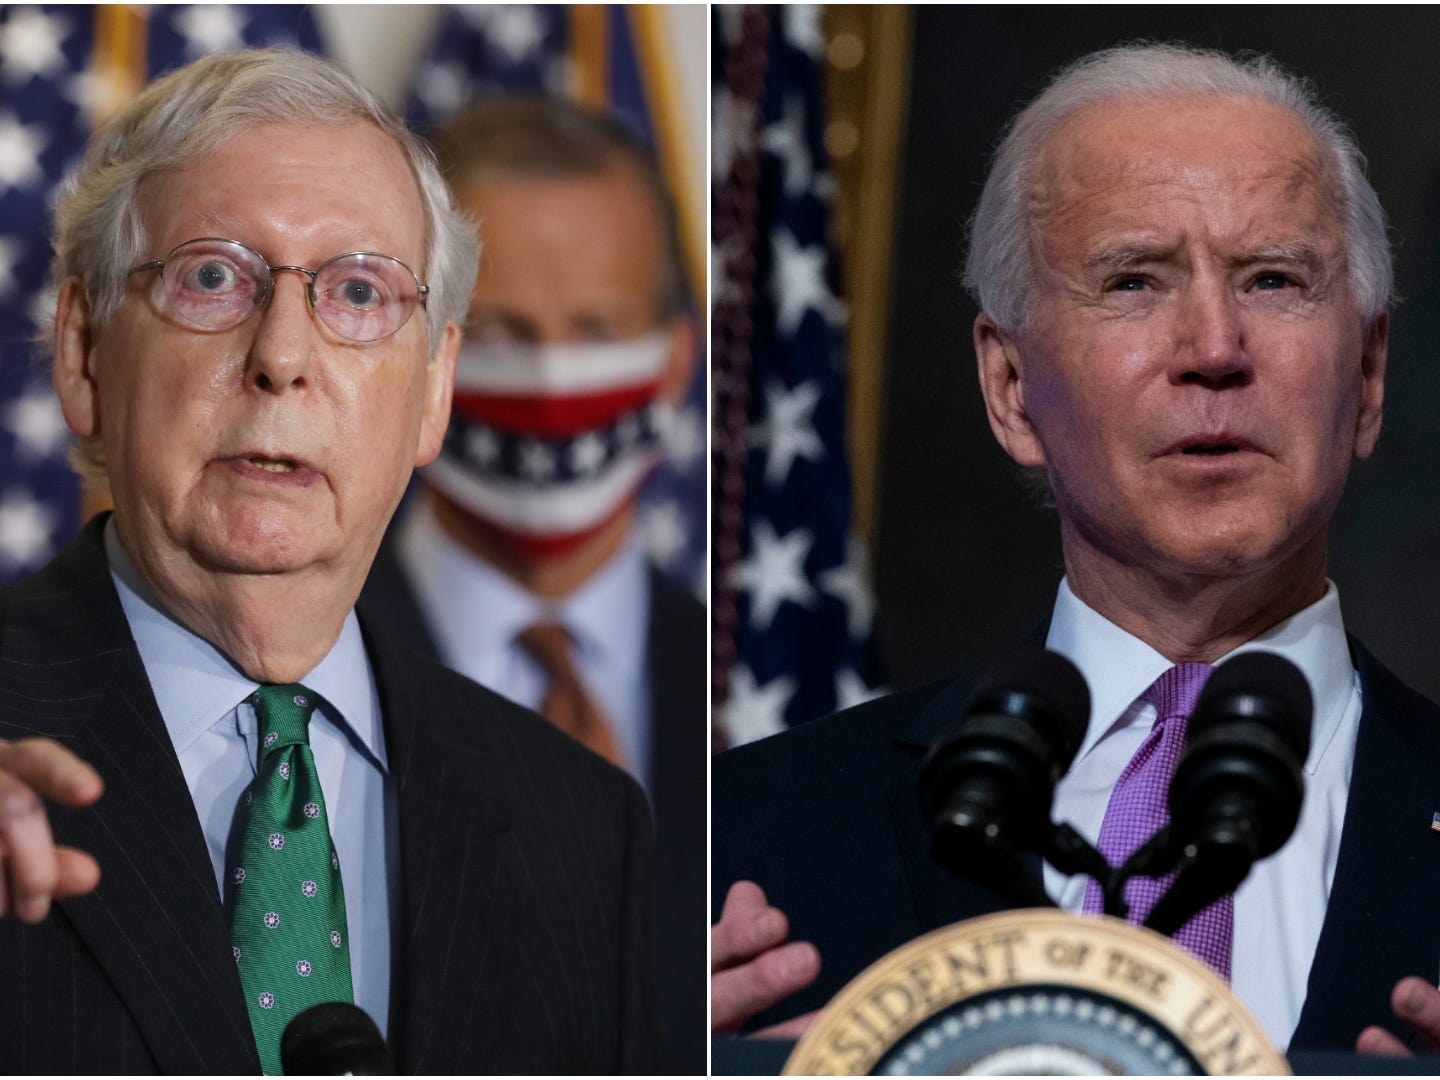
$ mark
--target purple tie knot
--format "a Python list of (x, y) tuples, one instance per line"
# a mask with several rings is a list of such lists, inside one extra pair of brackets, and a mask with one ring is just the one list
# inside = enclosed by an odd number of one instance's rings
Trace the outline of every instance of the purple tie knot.
[(1179, 717), (1190, 717), (1203, 687), (1213, 670), (1211, 665), (1203, 663), (1181, 663), (1173, 666), (1161, 675), (1145, 692), (1142, 697), (1157, 708), (1157, 721), (1164, 721)]

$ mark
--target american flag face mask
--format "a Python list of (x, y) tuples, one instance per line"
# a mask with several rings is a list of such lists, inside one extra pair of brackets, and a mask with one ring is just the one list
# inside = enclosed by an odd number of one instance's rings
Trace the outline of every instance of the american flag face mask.
[(670, 335), (660, 332), (642, 338), (613, 343), (540, 346), (510, 344), (462, 346), (457, 368), (452, 415), (440, 456), (426, 471), (427, 480), (530, 557), (562, 554), (605, 526), (629, 503), (660, 458), (659, 442), (671, 412), (658, 398), (670, 348)]

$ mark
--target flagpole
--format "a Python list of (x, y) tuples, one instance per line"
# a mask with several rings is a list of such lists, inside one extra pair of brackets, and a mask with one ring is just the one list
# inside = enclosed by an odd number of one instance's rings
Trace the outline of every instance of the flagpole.
[(695, 197), (696, 185), (690, 157), (686, 151), (681, 103), (675, 70), (670, 60), (663, 8), (655, 5), (640, 5), (626, 8), (638, 54), (640, 72), (653, 125), (658, 155), (676, 205), (681, 225), (680, 241), (689, 283), (699, 311), (708, 311), (705, 251), (698, 240), (704, 233), (702, 216)]

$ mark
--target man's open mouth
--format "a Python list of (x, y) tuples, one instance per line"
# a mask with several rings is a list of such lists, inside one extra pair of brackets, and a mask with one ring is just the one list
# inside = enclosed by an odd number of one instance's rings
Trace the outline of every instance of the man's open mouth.
[(1217, 456), (1225, 454), (1238, 452), (1243, 448), (1237, 443), (1223, 442), (1215, 443), (1201, 443), (1186, 447), (1182, 452), (1187, 455), (1196, 456)]

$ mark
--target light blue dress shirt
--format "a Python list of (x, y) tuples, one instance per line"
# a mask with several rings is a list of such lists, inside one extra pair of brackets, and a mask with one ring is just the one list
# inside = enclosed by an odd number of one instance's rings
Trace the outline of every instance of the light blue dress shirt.
[[(389, 777), (378, 693), (356, 617), (352, 610), (333, 649), (300, 681), (323, 699), (311, 722), (310, 741), (327, 807), (344, 887), (355, 1003), (373, 1018), (382, 1033), (388, 1032), (391, 951), (390, 912), (398, 909), (398, 832), (393, 787)], [(228, 895), (225, 848), (240, 797), (255, 775), (258, 757), (257, 716), (247, 699), (259, 686), (209, 643), (175, 621), (140, 577), (120, 543), (112, 519), (105, 531), (105, 547), (111, 573), (161, 714), (176, 751), (199, 818), (222, 898)]]
[(397, 552), (447, 666), (531, 710), (538, 710), (550, 680), (542, 667), (515, 639), (527, 628), (542, 621), (562, 625), (575, 641), (574, 659), (582, 680), (612, 726), (630, 772), (648, 789), (651, 711), (647, 644), (651, 589), (645, 558), (634, 535), (609, 562), (571, 594), (551, 602), (535, 596), (447, 536), (435, 519), (428, 500), (421, 500), (402, 525)]
[[(1239, 653), (1259, 649), (1277, 653), (1298, 666), (1308, 682), (1314, 705), (1310, 751), (1304, 764), (1305, 792), (1296, 831), (1278, 853), (1257, 863), (1235, 893), (1232, 986), (1276, 1046), (1285, 1047), (1294, 1033), (1305, 998), (1309, 973), (1334, 878), (1362, 703), (1358, 676), (1351, 661), (1336, 587), (1328, 581), (1325, 596), (1216, 661), (1217, 665)], [(1046, 646), (1072, 660), (1084, 675), (1093, 697), (1091, 720), (1072, 767), (1057, 786), (1052, 819), (1070, 823), (1093, 843), (1098, 837), (1110, 795), (1120, 773), (1153, 727), (1156, 710), (1139, 696), (1172, 665), (1165, 657), (1079, 600), (1065, 580), (1060, 585)], [(1085, 875), (1065, 876), (1045, 865), (1046, 890), (1068, 911), (1083, 908)]]

